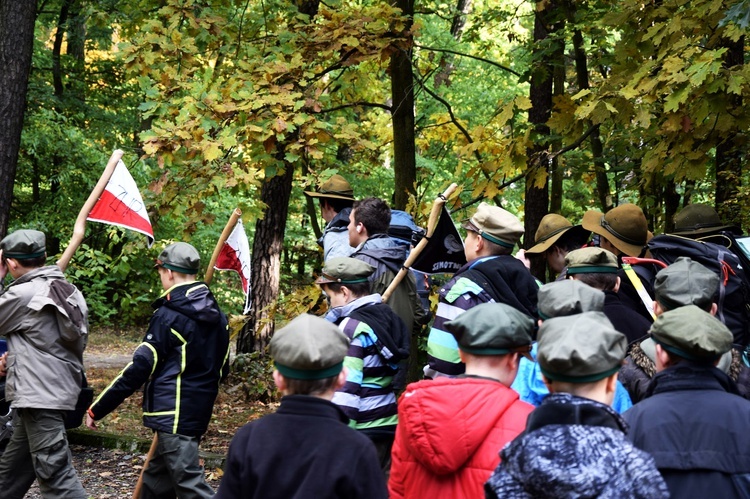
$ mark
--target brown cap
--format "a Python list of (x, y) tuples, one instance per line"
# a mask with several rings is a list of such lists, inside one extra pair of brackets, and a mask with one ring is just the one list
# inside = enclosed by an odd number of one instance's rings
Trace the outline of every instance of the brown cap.
[[(546, 251), (560, 239), (564, 234), (575, 232), (580, 233), (582, 241), (588, 232), (583, 229), (580, 225), (574, 225), (564, 217), (558, 214), (550, 213), (543, 217), (535, 234), (534, 246), (526, 250), (526, 254), (540, 254)], [(586, 241), (580, 243), (582, 244)]]
[(673, 233), (689, 237), (706, 235), (724, 230), (731, 232), (737, 235), (743, 234), (741, 229), (734, 225), (727, 225), (722, 223), (718, 214), (714, 208), (705, 204), (691, 204), (681, 210), (675, 217), (675, 227)]
[(335, 174), (326, 181), (319, 185), (318, 189), (314, 191), (304, 191), (304, 194), (310, 197), (317, 198), (328, 198), (350, 200), (354, 200), (353, 191), (352, 187), (346, 179), (340, 175)]
[(462, 224), (465, 229), (479, 233), (486, 240), (507, 248), (512, 248), (517, 244), (524, 232), (524, 227), (517, 217), (504, 209), (496, 206), (492, 206), (483, 202), (479, 206), (475, 214), (467, 221)]
[(636, 257), (640, 256), (649, 239), (648, 223), (641, 208), (633, 204), (625, 204), (614, 208), (603, 215), (597, 211), (589, 211), (584, 214), (582, 225), (585, 229), (589, 230), (609, 240), (615, 247), (626, 255)]

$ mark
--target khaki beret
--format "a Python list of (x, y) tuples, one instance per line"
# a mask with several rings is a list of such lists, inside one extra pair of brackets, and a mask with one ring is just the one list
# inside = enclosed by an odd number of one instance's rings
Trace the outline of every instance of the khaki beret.
[(605, 296), (603, 292), (577, 280), (568, 279), (544, 284), (538, 291), (538, 310), (539, 318), (545, 320), (556, 317), (573, 315), (585, 312), (596, 311), (601, 312), (604, 306)]
[(687, 257), (679, 257), (674, 263), (660, 270), (656, 275), (654, 286), (655, 300), (666, 310), (671, 310), (691, 304), (697, 306), (706, 312), (710, 309), (719, 286), (719, 276), (715, 273), (699, 263), (694, 261)]
[(198, 252), (192, 245), (182, 242), (178, 242), (169, 245), (161, 252), (156, 262), (155, 266), (160, 266), (178, 272), (186, 274), (195, 274), (199, 271), (200, 265), (200, 256)]
[(538, 333), (538, 343), (537, 358), (542, 374), (549, 379), (563, 382), (584, 383), (597, 381), (616, 373), (620, 368), (626, 353), (627, 341), (626, 336), (615, 330), (611, 323), (602, 312), (585, 312), (577, 315), (554, 318), (544, 321)]
[(589, 211), (584, 214), (582, 226), (586, 229), (606, 238), (619, 250), (628, 256), (639, 257), (650, 237), (647, 220), (641, 208), (633, 204), (624, 204), (610, 210), (604, 215), (597, 211)]
[(619, 269), (617, 257), (609, 251), (598, 247), (589, 247), (570, 251), (565, 258), (565, 263), (568, 275), (595, 273), (617, 273)]
[(529, 316), (510, 306), (502, 303), (485, 303), (474, 307), (463, 313), (456, 318), (444, 324), (445, 329), (455, 337), (461, 350), (468, 353), (478, 355), (500, 355), (517, 352), (529, 357), (532, 341), (532, 332), (534, 328), (534, 322)]
[(688, 305), (668, 311), (657, 317), (650, 330), (652, 339), (669, 352), (689, 360), (700, 361), (712, 361), (732, 349), (733, 335), (721, 321), (705, 311), (694, 305)]
[(36, 258), (45, 256), (46, 250), (46, 238), (44, 233), (40, 231), (27, 229), (22, 229), (14, 232), (4, 238), (0, 243), (0, 248), (3, 252), (3, 257), (19, 260)]
[(524, 233), (524, 229), (523, 225), (517, 217), (504, 209), (496, 206), (492, 206), (483, 202), (479, 206), (475, 214), (467, 221), (462, 225), (465, 229), (479, 233), (484, 239), (507, 248), (513, 248), (518, 242)]
[(304, 194), (313, 198), (328, 198), (350, 200), (354, 200), (353, 191), (352, 187), (346, 179), (340, 175), (334, 174), (332, 177), (318, 186), (317, 190), (313, 191), (304, 191)]
[(348, 350), (349, 344), (349, 339), (336, 325), (321, 318), (307, 314), (302, 314), (277, 331), (271, 340), (269, 347), (276, 368), (283, 376), (294, 379), (309, 380), (314, 380), (332, 377), (337, 375), (342, 371), (344, 358)]
[(363, 283), (368, 281), (368, 277), (374, 272), (375, 268), (363, 261), (355, 258), (347, 257), (337, 257), (326, 261), (320, 277), (314, 282), (320, 284), (333, 283), (350, 284)]

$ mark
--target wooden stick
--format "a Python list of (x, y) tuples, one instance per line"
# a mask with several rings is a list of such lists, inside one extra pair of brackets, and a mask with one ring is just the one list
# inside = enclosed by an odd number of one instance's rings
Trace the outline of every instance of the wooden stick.
[(131, 499), (140, 499), (141, 491), (143, 483), (143, 479), (145, 471), (151, 459), (155, 453), (158, 445), (158, 435), (155, 430), (151, 445), (145, 460), (138, 480), (135, 486), (133, 494)]
[(395, 277), (383, 294), (382, 301), (386, 302), (399, 284), (403, 279), (411, 266), (427, 244), (429, 239), (433, 235), (444, 204), (447, 199), (457, 188), (457, 184), (453, 183), (448, 187), (444, 193), (435, 199), (428, 221), (428, 225), (426, 234), (412, 251)]
[(242, 213), (239, 208), (235, 208), (222, 232), (215, 248), (213, 252), (208, 266), (206, 270), (204, 281), (207, 285), (210, 285), (214, 272), (214, 266), (217, 260), (223, 246), (229, 236), (230, 235)]
[(103, 173), (80, 211), (75, 223), (72, 237), (67, 247), (56, 264), (64, 273), (75, 252), (83, 241), (85, 234), (86, 220), (91, 210), (99, 199), (114, 171), (117, 164), (123, 156), (124, 152), (118, 149), (113, 152), (109, 160)]

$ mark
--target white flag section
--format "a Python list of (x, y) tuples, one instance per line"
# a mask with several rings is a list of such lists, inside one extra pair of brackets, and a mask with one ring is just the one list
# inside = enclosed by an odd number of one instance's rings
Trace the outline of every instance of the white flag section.
[(234, 228), (222, 247), (215, 264), (214, 268), (218, 270), (232, 270), (239, 274), (246, 299), (243, 314), (247, 314), (250, 310), (251, 306), (250, 299), (250, 283), (251, 273), (250, 252), (248, 240), (241, 219), (238, 219)]
[(150, 248), (154, 241), (153, 230), (143, 201), (137, 186), (124, 163), (120, 160), (99, 199), (88, 215), (87, 220), (120, 226), (142, 233), (148, 237), (148, 245)]

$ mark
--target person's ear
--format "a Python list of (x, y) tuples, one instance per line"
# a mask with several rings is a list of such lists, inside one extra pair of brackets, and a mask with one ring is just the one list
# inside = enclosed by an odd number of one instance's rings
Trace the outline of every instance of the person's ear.
[(613, 290), (614, 292), (618, 292), (621, 284), (621, 279), (619, 276), (616, 278), (616, 282)]
[(608, 394), (610, 393), (614, 394), (616, 390), (617, 386), (618, 373), (613, 374), (607, 378), (606, 389), (606, 390)]
[(336, 380), (335, 385), (334, 391), (336, 391), (343, 387), (345, 385), (348, 373), (348, 369), (345, 367), (343, 367)]
[(716, 302), (712, 303), (709, 313), (713, 316), (717, 316), (716, 315), (718, 311), (718, 306)]
[(287, 388), (287, 384), (285, 378), (280, 374), (278, 370), (275, 369), (272, 374), (274, 382), (277, 388), (280, 392), (284, 392)]

